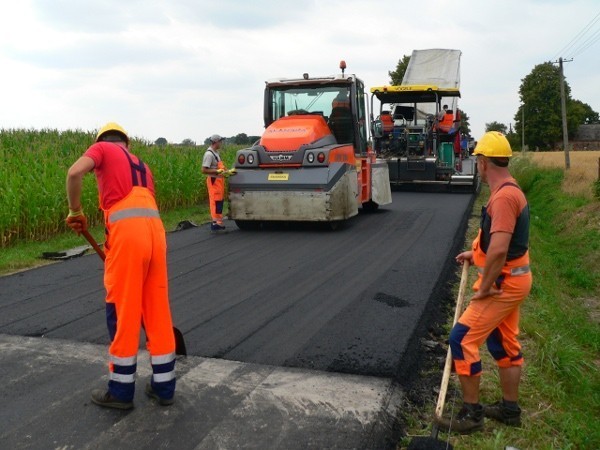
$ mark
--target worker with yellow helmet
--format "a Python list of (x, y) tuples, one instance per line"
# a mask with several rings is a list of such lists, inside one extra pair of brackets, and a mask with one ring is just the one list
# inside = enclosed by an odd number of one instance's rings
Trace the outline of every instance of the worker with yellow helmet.
[[(492, 131), (486, 133), (479, 141), (474, 151), (477, 158), (477, 166), (483, 182), (489, 185), (490, 197), (482, 212), (480, 228), (471, 250), (463, 252), (456, 256), (456, 261), (462, 264), (465, 260), (477, 267), (478, 277), (473, 286), (474, 294), (467, 308), (451, 331), (449, 340), (455, 369), (459, 377), (463, 395), (463, 405), (459, 413), (451, 419), (441, 418), (439, 422), (441, 426), (459, 433), (468, 433), (483, 429), (485, 416), (508, 425), (517, 426), (521, 425), (521, 411), (518, 405), (518, 394), (523, 358), (518, 340), (520, 306), (530, 292), (532, 279), (529, 263), (529, 207), (524, 194), (510, 173), (508, 166), (512, 153), (509, 142), (502, 133)], [(482, 370), (479, 348), (485, 342), (499, 369), (502, 400), (485, 406), (480, 403), (479, 387)]]
[(82, 178), (86, 174), (94, 170), (98, 185), (100, 207), (104, 212), (106, 238), (104, 247), (106, 255), (104, 281), (106, 292), (106, 315), (111, 343), (109, 349), (109, 375), (108, 390), (95, 389), (92, 393), (92, 402), (101, 406), (120, 409), (129, 409), (133, 407), (140, 327), (144, 324), (153, 372), (151, 380), (146, 387), (146, 394), (165, 406), (173, 403), (175, 387), (175, 344), (167, 289), (166, 236), (155, 199), (153, 176), (148, 166), (138, 157), (129, 152), (129, 135), (118, 123), (110, 122), (100, 129), (95, 142), (69, 169), (66, 182), (69, 213), (66, 221), (68, 226), (78, 233), (87, 230), (87, 221), (81, 205)]

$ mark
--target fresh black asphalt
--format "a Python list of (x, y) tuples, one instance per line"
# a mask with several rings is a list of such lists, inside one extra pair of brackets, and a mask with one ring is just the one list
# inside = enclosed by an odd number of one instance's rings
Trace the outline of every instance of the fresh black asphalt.
[(190, 357), (178, 360), (178, 401), (172, 408), (158, 408), (143, 398), (142, 387), (150, 371), (141, 356), (136, 407), (132, 413), (103, 410), (89, 403), (89, 391), (105, 384), (107, 331), (104, 320), (102, 262), (92, 254), (0, 278), (0, 347), (2, 351), (0, 397), (3, 401), (0, 425), (0, 440), (13, 448), (258, 448), (379, 448), (392, 444), (398, 429), (394, 421), (404, 382), (414, 374), (420, 355), (419, 341), (434, 320), (439, 320), (442, 306), (450, 302), (449, 283), (457, 279), (453, 255), (462, 248), (473, 196), (468, 194), (393, 192), (393, 203), (372, 214), (360, 214), (335, 232), (316, 225), (272, 225), (256, 231), (242, 231), (229, 221), (227, 233), (211, 234), (206, 225), (168, 234), (170, 295), (175, 325), (183, 332)]

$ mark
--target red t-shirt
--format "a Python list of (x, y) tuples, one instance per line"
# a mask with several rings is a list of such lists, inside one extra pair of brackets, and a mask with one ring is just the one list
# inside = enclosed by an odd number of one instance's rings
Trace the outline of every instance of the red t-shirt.
[[(100, 196), (100, 205), (103, 210), (108, 210), (116, 203), (128, 195), (133, 188), (132, 171), (129, 160), (123, 150), (125, 147), (115, 143), (107, 142), (98, 142), (89, 147), (83, 155), (91, 158), (95, 164), (94, 170), (98, 183), (98, 188)], [(152, 174), (148, 166), (144, 164), (146, 168), (146, 173), (147, 187), (154, 196), (154, 186)], [(129, 153), (134, 163), (138, 165), (139, 161), (137, 156)], [(138, 173), (138, 186), (142, 184)]]

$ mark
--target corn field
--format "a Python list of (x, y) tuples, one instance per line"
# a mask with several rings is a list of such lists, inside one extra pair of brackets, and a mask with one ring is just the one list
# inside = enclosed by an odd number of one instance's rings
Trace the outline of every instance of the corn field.
[[(34, 130), (1, 130), (0, 136), (0, 247), (5, 248), (19, 241), (41, 241), (67, 230), (64, 220), (68, 212), (65, 187), (67, 170), (94, 141), (95, 133), (80, 131)], [(149, 165), (154, 175), (157, 202), (161, 211), (197, 205), (207, 199), (205, 176), (200, 172), (205, 147), (171, 145), (157, 146), (147, 142), (132, 140), (131, 151)], [(82, 205), (91, 227), (102, 222), (102, 215), (98, 208), (98, 193), (93, 173), (84, 177), (82, 196)], [(230, 168), (236, 149), (225, 148), (223, 159)]]

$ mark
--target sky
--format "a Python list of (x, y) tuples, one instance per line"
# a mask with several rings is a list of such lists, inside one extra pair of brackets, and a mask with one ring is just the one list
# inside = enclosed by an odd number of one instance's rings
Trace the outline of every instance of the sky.
[(213, 133), (228, 137), (243, 133), (260, 136), (263, 131), (263, 94), (265, 81), (277, 77), (321, 76), (339, 73), (339, 60), (346, 60), (347, 71), (362, 79), (367, 88), (391, 83), (388, 72), (394, 70), (399, 60), (416, 49), (441, 48), (461, 50), (461, 99), (458, 106), (469, 116), (472, 134), (477, 140), (485, 131), (485, 123), (498, 122), (510, 126), (519, 107), (519, 88), (523, 79), (540, 63), (574, 58), (563, 66), (572, 97), (590, 105), (594, 111), (600, 111), (600, 19), (599, 0), (370, 0), (55, 0), (0, 0), (0, 129), (46, 129), (96, 131), (109, 121), (119, 122), (131, 136), (154, 142), (160, 136), (175, 144), (188, 138), (200, 144)]

